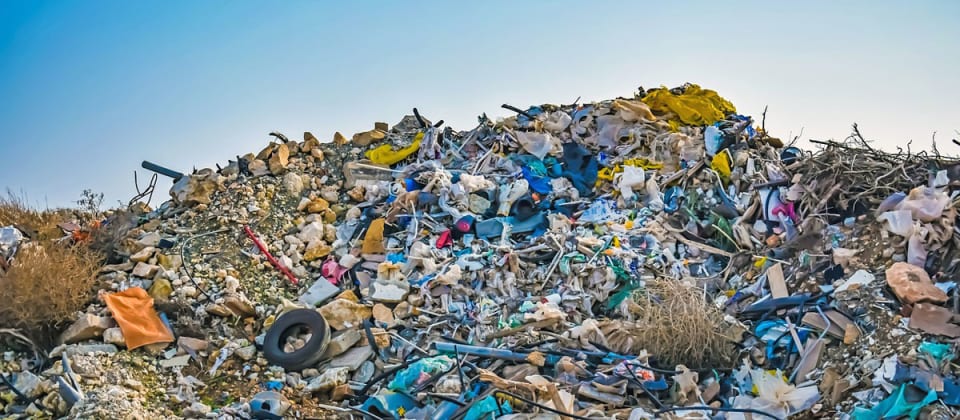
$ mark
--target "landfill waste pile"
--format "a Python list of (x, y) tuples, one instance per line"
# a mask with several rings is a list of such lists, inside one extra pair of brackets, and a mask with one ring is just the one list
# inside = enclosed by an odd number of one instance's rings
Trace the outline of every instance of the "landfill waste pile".
[[(174, 180), (169, 200), (151, 209), (152, 187), (94, 222), (63, 223), (64, 241), (105, 249), (93, 294), (48, 347), (28, 331), (0, 328), (0, 411), (9, 417), (278, 419), (283, 418), (503, 419), (798, 418), (952, 418), (960, 414), (960, 367), (954, 364), (960, 332), (960, 299), (955, 281), (960, 267), (960, 239), (956, 226), (960, 164), (936, 151), (888, 153), (872, 148), (857, 129), (844, 141), (815, 141), (810, 152), (768, 134), (763, 122), (741, 114), (716, 92), (690, 84), (675, 88), (640, 89), (634, 96), (591, 103), (506, 107), (513, 116), (495, 120), (482, 115), (476, 128), (460, 132), (414, 112), (393, 126), (377, 122), (371, 130), (322, 142), (308, 131), (299, 142), (277, 133), (263, 150), (234, 158), (225, 165), (184, 174), (146, 161), (144, 167)], [(6, 282), (36, 238), (12, 224), (0, 230), (0, 288)]]

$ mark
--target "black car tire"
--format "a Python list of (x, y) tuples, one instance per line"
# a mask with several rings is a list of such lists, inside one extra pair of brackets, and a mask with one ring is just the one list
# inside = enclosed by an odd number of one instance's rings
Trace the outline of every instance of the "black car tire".
[[(298, 371), (314, 365), (320, 360), (329, 342), (330, 332), (327, 322), (317, 311), (308, 309), (297, 309), (284, 314), (276, 320), (267, 332), (264, 340), (263, 349), (264, 356), (270, 363), (284, 368), (289, 371)], [(293, 352), (287, 353), (283, 348), (287, 338), (301, 328), (309, 329), (312, 335), (303, 347)]]

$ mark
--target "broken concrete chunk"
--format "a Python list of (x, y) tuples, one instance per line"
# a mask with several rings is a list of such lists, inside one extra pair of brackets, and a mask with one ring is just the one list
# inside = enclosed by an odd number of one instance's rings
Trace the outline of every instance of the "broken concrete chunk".
[(149, 246), (144, 248), (138, 252), (130, 256), (130, 260), (139, 263), (144, 263), (148, 261), (154, 254), (157, 249), (151, 246)]
[(367, 306), (344, 299), (337, 299), (319, 308), (319, 311), (332, 329), (339, 330), (362, 325), (363, 321), (371, 316), (371, 309)]
[(102, 317), (91, 314), (82, 314), (79, 319), (60, 335), (58, 342), (65, 344), (70, 344), (85, 340), (101, 337), (104, 331), (109, 328), (115, 327), (116, 325), (112, 318), (106, 317)]
[(198, 402), (193, 402), (188, 408), (184, 409), (182, 413), (184, 417), (189, 418), (206, 418), (207, 414), (211, 412), (211, 407), (205, 404)]
[(340, 293), (340, 289), (336, 286), (330, 283), (327, 279), (320, 277), (314, 283), (307, 291), (307, 292), (298, 299), (298, 301), (310, 307), (315, 307), (319, 304), (324, 302), (334, 296)]
[(319, 376), (312, 379), (305, 388), (305, 391), (309, 393), (328, 391), (339, 385), (347, 383), (349, 376), (349, 369), (345, 367), (341, 367), (339, 368), (330, 368), (325, 370), (322, 375)]
[(897, 262), (886, 270), (886, 279), (888, 284), (900, 300), (905, 303), (910, 304), (921, 302), (929, 302), (942, 303), (947, 300), (947, 295), (933, 284), (929, 276), (922, 268), (903, 262)]
[(177, 342), (178, 348), (181, 348), (185, 350), (191, 350), (195, 352), (201, 352), (206, 351), (210, 344), (206, 340), (190, 337), (184, 336), (180, 336)]
[(125, 346), (124, 337), (120, 328), (119, 327), (107, 328), (103, 333), (103, 338), (105, 343), (120, 346)]
[(374, 301), (380, 302), (395, 303), (403, 301), (409, 292), (409, 284), (401, 282), (375, 281), (370, 286), (369, 298)]
[(303, 181), (299, 174), (292, 172), (285, 174), (282, 180), (282, 185), (284, 189), (289, 195), (294, 196), (299, 196), (303, 190)]
[(187, 366), (191, 357), (189, 354), (173, 357), (169, 359), (159, 361), (159, 365), (164, 368), (171, 368)]
[(348, 350), (361, 340), (362, 335), (357, 328), (351, 328), (338, 332), (332, 336), (324, 354), (323, 359), (326, 359), (338, 356)]
[(251, 345), (243, 347), (236, 350), (234, 354), (238, 356), (241, 359), (245, 361), (249, 361), (253, 359), (256, 355), (257, 351), (255, 345)]
[(274, 175), (279, 175), (285, 172), (289, 162), (290, 150), (286, 144), (278, 144), (276, 149), (267, 161), (270, 173)]
[(152, 279), (156, 274), (159, 269), (159, 266), (140, 262), (134, 268), (131, 275), (138, 277), (148, 279)]
[(941, 335), (952, 338), (960, 337), (960, 316), (956, 315), (949, 309), (928, 303), (918, 303), (913, 309), (908, 326), (913, 329), (919, 330), (929, 334)]
[(229, 295), (224, 298), (223, 305), (238, 317), (247, 317), (256, 315), (256, 311), (252, 303), (245, 298), (239, 295)]
[(351, 349), (345, 353), (333, 359), (330, 364), (331, 368), (346, 368), (350, 371), (353, 371), (359, 368), (362, 363), (370, 358), (374, 355), (373, 349), (369, 346), (364, 346)]
[(140, 245), (147, 247), (156, 247), (159, 243), (162, 238), (161, 237), (160, 233), (156, 232), (150, 232), (143, 235), (137, 242)]

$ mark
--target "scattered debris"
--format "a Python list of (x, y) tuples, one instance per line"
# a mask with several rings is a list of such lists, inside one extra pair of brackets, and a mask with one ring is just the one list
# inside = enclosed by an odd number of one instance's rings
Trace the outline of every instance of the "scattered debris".
[[(640, 89), (633, 97), (589, 103), (504, 108), (516, 114), (495, 121), (483, 115), (473, 130), (457, 131), (426, 119), (416, 110), (393, 127), (377, 122), (371, 130), (325, 142), (306, 132), (302, 143), (275, 132), (265, 149), (234, 158), (226, 166), (183, 173), (144, 161), (143, 167), (175, 180), (168, 201), (151, 210), (146, 204), (54, 224), (55, 242), (41, 242), (39, 230), (0, 213), (0, 286), (44, 277), (24, 269), (62, 250), (85, 249), (105, 226), (113, 230), (82, 291), (70, 307), (56, 307), (55, 336), (64, 344), (49, 352), (19, 331), (1, 329), (0, 411), (15, 416), (170, 418), (329, 418), (354, 414), (386, 418), (761, 418), (948, 418), (960, 415), (960, 383), (950, 339), (960, 338), (959, 243), (956, 227), (960, 161), (933, 152), (891, 154), (873, 149), (856, 127), (844, 141), (812, 141), (819, 149), (808, 153), (776, 137), (715, 92), (690, 84), (675, 88)], [(87, 266), (66, 260), (63, 270)]]

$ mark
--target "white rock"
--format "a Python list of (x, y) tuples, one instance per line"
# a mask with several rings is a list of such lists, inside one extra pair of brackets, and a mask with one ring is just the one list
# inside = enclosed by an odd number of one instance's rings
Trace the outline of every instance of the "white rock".
[(297, 234), (297, 238), (301, 241), (306, 244), (308, 249), (322, 241), (324, 237), (324, 227), (322, 223), (318, 221), (314, 221), (304, 226), (302, 230)]
[(144, 278), (153, 278), (159, 269), (159, 266), (140, 262), (134, 268), (132, 272), (133, 276)]
[(282, 185), (285, 191), (294, 196), (299, 196), (303, 189), (303, 181), (301, 177), (297, 174), (293, 172), (289, 172), (282, 178)]
[(181, 296), (191, 298), (195, 297), (198, 295), (198, 291), (196, 287), (188, 285), (189, 286), (184, 286), (178, 289), (178, 293), (179, 292)]
[(136, 262), (140, 263), (144, 263), (148, 261), (153, 255), (156, 250), (157, 249), (151, 246), (149, 246), (130, 256), (130, 260)]
[(236, 350), (235, 353), (238, 357), (245, 361), (252, 360), (256, 355), (256, 347), (253, 345), (249, 345), (251, 346), (242, 347)]
[(144, 246), (151, 247), (156, 247), (159, 243), (162, 238), (161, 237), (160, 233), (156, 232), (149, 232), (140, 238), (137, 243)]
[(125, 346), (125, 340), (121, 330), (119, 327), (115, 327), (106, 329), (103, 333), (103, 337), (104, 343), (116, 345), (121, 346)]

